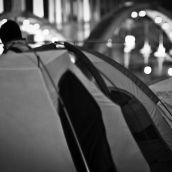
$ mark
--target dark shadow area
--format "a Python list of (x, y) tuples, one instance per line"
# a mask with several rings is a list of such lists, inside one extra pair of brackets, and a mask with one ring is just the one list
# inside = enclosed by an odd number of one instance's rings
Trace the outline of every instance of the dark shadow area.
[(115, 172), (116, 170), (113, 160), (112, 160), (110, 148), (107, 141), (105, 128), (103, 123), (101, 111), (97, 103), (75, 75), (68, 71), (61, 78), (58, 86), (61, 99), (63, 100), (64, 106), (69, 114), (65, 113), (63, 106), (61, 102), (59, 102), (59, 113), (64, 131), (68, 145), (72, 155), (77, 170), (81, 172), (85, 171), (84, 166), (81, 155), (77, 146), (76, 141), (72, 132), (71, 131), (69, 123), (66, 117), (68, 114), (74, 128), (86, 160), (88, 165), (91, 172)]
[(156, 127), (153, 123), (148, 113), (144, 107), (137, 99), (125, 92), (121, 90), (116, 90), (112, 89), (111, 92), (111, 97), (114, 102), (121, 106), (122, 111), (125, 119), (129, 127), (131, 132), (142, 152), (150, 167), (152, 172), (168, 172), (172, 171), (172, 154), (166, 143), (163, 141)]

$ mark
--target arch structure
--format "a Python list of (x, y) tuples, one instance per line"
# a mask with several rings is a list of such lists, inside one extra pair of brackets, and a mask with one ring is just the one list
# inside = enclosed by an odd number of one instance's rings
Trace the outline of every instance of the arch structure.
[[(103, 52), (107, 49), (107, 46), (108, 40), (112, 38), (115, 34), (117, 35), (120, 28), (122, 24), (127, 18), (131, 18), (132, 12), (136, 12), (137, 16), (133, 17), (136, 18), (141, 17), (139, 18), (146, 17), (150, 19), (150, 20), (166, 34), (170, 42), (171, 42), (172, 36), (172, 30), (171, 32), (172, 24), (172, 15), (169, 11), (164, 8), (159, 4), (154, 2), (142, 2), (140, 3), (133, 2), (129, 3), (125, 3), (121, 5), (117, 8), (110, 12), (97, 24), (91, 32), (89, 37), (85, 40), (84, 47), (87, 48), (95, 50), (102, 53)], [(144, 10), (144, 15), (143, 13)]]

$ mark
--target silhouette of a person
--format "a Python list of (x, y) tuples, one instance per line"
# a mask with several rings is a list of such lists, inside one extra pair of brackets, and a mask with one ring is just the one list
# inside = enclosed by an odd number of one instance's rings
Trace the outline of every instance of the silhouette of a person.
[(7, 20), (7, 22), (6, 22), (1, 26), (0, 31), (0, 38), (2, 42), (4, 47), (4, 52), (2, 53), (7, 53), (9, 51), (13, 51), (17, 53), (23, 52), (28, 50), (28, 48), (26, 44), (26, 41), (23, 37), (22, 39), (22, 34), (19, 26), (16, 21), (11, 20)]

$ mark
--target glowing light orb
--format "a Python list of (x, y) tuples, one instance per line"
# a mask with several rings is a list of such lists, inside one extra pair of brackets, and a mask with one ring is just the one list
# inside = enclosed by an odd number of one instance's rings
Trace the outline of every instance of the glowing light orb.
[(137, 18), (138, 17), (138, 13), (135, 11), (134, 10), (131, 14), (132, 19), (133, 18)]
[(168, 75), (171, 76), (172, 76), (172, 68), (169, 68), (168, 71)]
[(152, 68), (150, 66), (146, 66), (144, 69), (144, 73), (148, 75), (149, 74), (152, 72)]
[(146, 16), (146, 11), (142, 10), (139, 12), (139, 16), (142, 17)]

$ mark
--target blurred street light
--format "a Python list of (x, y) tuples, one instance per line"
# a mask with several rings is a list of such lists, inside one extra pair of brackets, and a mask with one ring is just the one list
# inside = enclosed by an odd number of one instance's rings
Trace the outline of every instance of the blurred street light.
[(124, 48), (124, 65), (127, 69), (129, 67), (130, 57), (130, 53), (135, 47), (135, 37), (132, 35), (126, 35), (125, 39)]
[(148, 41), (146, 41), (145, 40), (144, 45), (140, 51), (141, 55), (142, 54), (144, 58), (144, 64), (148, 64), (150, 55), (152, 51), (151, 48), (151, 47)]

